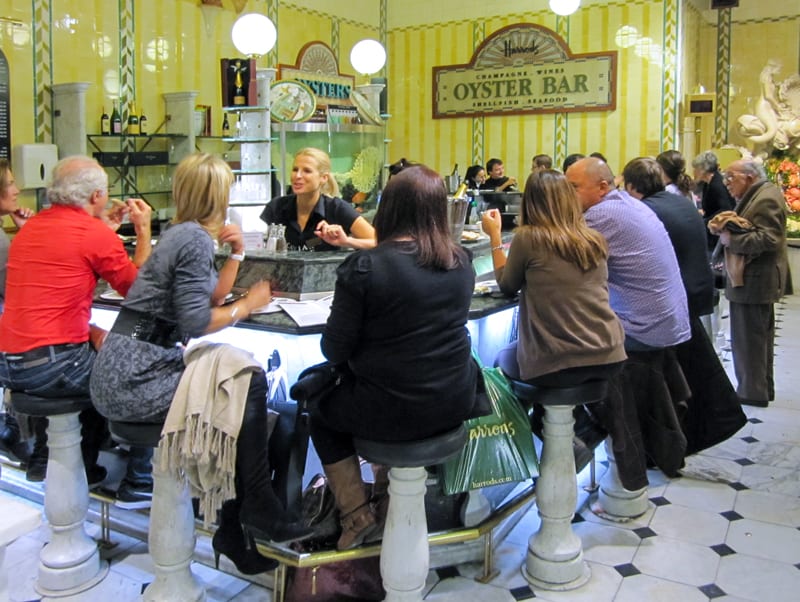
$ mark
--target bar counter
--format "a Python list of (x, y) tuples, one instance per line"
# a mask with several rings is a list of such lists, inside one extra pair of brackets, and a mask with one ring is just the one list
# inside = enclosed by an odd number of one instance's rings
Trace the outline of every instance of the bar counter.
[[(286, 393), (290, 385), (304, 368), (323, 361), (319, 341), (324, 325), (299, 327), (284, 310), (274, 313), (253, 315), (231, 327), (196, 340), (229, 343), (252, 352), (267, 371), (276, 371), (275, 378)], [(234, 286), (243, 290), (259, 280), (269, 280), (273, 285), (275, 295), (304, 300), (317, 299), (331, 294), (335, 286), (336, 268), (351, 251), (317, 253), (293, 251), (281, 256), (258, 250), (247, 252)], [(484, 363), (491, 366), (497, 353), (510, 339), (516, 322), (517, 298), (510, 298), (497, 293), (473, 296), (467, 327), (471, 333), (473, 345)], [(100, 281), (96, 289), (92, 320), (102, 328), (111, 329), (121, 302), (100, 297), (109, 290), (107, 283)], [(491, 261), (488, 238), (468, 245), (479, 280), (491, 278)], [(227, 255), (220, 253), (216, 259), (218, 267), (225, 261)], [(510, 240), (510, 233), (504, 233), (504, 240)]]

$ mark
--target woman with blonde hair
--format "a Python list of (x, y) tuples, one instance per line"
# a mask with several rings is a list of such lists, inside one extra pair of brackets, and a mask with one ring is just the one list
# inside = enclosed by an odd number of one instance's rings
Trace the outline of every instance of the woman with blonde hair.
[(286, 226), (285, 236), (290, 248), (300, 250), (329, 251), (341, 247), (349, 247), (359, 249), (372, 248), (376, 245), (374, 229), (349, 203), (338, 197), (339, 193), (338, 186), (332, 174), (330, 157), (325, 152), (315, 148), (303, 148), (295, 154), (291, 180), (292, 194), (276, 198), (268, 203), (260, 217), (266, 224), (281, 224)]
[(519, 340), (499, 353), (497, 363), (509, 377), (538, 385), (560, 387), (575, 385), (592, 379), (605, 378), (614, 373), (625, 359), (623, 328), (609, 304), (607, 259), (608, 251), (604, 238), (585, 224), (581, 207), (573, 189), (563, 174), (551, 169), (531, 173), (525, 186), (520, 217), (522, 225), (515, 229), (507, 259), (501, 242), (501, 218), (498, 210), (490, 210), (482, 216), (483, 229), (490, 237), (494, 270), (500, 289), (509, 296), (521, 291), (519, 309)]
[[(141, 268), (95, 361), (91, 378), (91, 397), (98, 411), (112, 421), (145, 422), (164, 422), (185, 368), (184, 347), (189, 339), (216, 332), (248, 316), (253, 309), (269, 304), (272, 297), (269, 283), (258, 282), (249, 288), (248, 294), (231, 304), (221, 305), (236, 276), (244, 248), (241, 230), (237, 226), (224, 224), (233, 175), (228, 165), (219, 157), (202, 153), (187, 156), (176, 168), (173, 180), (173, 193), (176, 215), (148, 260)], [(227, 555), (241, 572), (251, 574), (269, 570), (278, 564), (259, 555), (251, 544), (252, 537), (286, 542), (305, 537), (309, 531), (291, 522), (271, 486), (267, 449), (266, 416), (266, 376), (261, 368), (250, 373), (240, 430), (235, 441), (235, 498), (223, 503), (219, 527), (212, 541), (217, 559), (220, 553)], [(231, 244), (231, 252), (218, 275), (214, 266), (215, 242)]]

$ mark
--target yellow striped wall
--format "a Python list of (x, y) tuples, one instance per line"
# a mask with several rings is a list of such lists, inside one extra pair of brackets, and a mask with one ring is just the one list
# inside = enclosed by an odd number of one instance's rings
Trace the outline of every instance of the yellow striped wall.
[[(686, 130), (670, 134), (661, 67), (656, 59), (637, 55), (636, 48), (616, 48), (615, 33), (622, 24), (632, 26), (662, 49), (675, 12), (681, 10), (682, 26), (678, 106), (684, 92), (700, 82), (713, 92), (716, 72), (716, 24), (714, 11), (697, 12), (687, 0), (643, 0), (600, 2), (587, 0), (575, 15), (560, 20), (541, 2), (509, 0), (506, 14), (496, 16), (497, 7), (482, 0), (377, 0), (366, 3), (340, 0), (250, 0), (245, 9), (271, 13), (278, 28), (278, 46), (272, 56), (259, 59), (259, 67), (295, 62), (298, 50), (309, 41), (320, 40), (333, 46), (343, 73), (352, 73), (348, 51), (361, 37), (380, 37), (386, 27), (389, 110), (389, 161), (405, 156), (443, 170), (500, 155), (505, 160), (509, 173), (521, 178), (528, 173), (532, 154), (602, 151), (616, 170), (633, 155), (658, 153), (663, 142), (687, 137)], [(219, 58), (237, 56), (229, 35), (236, 15), (229, 0), (224, 0), (213, 31), (208, 35), (196, 0), (0, 0), (0, 16), (21, 20), (22, 28), (0, 23), (0, 43), (11, 67), (12, 144), (37, 142), (37, 112), (46, 120), (48, 109), (35, 95), (37, 83), (91, 82), (87, 95), (87, 120), (94, 130), (103, 107), (109, 108), (119, 93), (120, 57), (120, 7), (132, 6), (133, 88), (140, 109), (147, 113), (151, 131), (164, 119), (161, 93), (196, 89), (199, 102), (214, 107), (214, 131), (220, 131)], [(433, 66), (468, 62), (476, 45), (503, 26), (520, 22), (536, 23), (562, 33), (574, 53), (619, 49), (617, 110), (605, 113), (446, 119), (432, 120), (431, 73)], [(730, 116), (751, 111), (758, 89), (758, 74), (767, 59), (778, 58), (784, 63), (781, 79), (798, 71), (800, 17), (737, 22), (735, 8), (731, 36)], [(46, 21), (53, 36), (49, 56), (35, 56), (34, 22), (41, 26)], [(731, 124), (728, 134), (732, 142), (737, 140)], [(44, 6), (46, 15), (33, 15)], [(38, 128), (46, 139), (48, 128)]]

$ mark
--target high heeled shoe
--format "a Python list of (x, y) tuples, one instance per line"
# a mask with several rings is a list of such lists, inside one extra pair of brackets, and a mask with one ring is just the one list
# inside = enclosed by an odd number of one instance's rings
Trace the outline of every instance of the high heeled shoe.
[(252, 537), (245, 535), (239, 522), (239, 512), (240, 504), (235, 500), (229, 500), (223, 504), (220, 514), (219, 526), (212, 539), (212, 545), (215, 561), (215, 568), (219, 569), (219, 561), (220, 555), (224, 555), (230, 559), (240, 573), (248, 575), (258, 574), (275, 569), (279, 565), (279, 561), (262, 556), (257, 550)]
[(300, 522), (291, 522), (281, 519), (267, 518), (263, 510), (259, 513), (251, 513), (249, 517), (244, 511), (240, 514), (241, 526), (248, 543), (255, 539), (272, 542), (278, 544), (285, 544), (306, 539), (314, 535), (314, 529), (304, 525)]

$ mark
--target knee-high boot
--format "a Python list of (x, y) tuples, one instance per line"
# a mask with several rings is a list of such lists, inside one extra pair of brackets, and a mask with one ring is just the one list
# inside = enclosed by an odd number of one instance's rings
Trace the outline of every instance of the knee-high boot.
[(268, 457), (267, 418), (266, 407), (266, 385), (260, 373), (253, 374), (237, 444), (236, 474), (237, 484), (237, 498), (241, 499), (240, 519), (247, 541), (251, 535), (258, 539), (269, 540), (279, 543), (286, 543), (306, 538), (314, 531), (294, 521), (288, 514), (272, 488)]
[(376, 518), (368, 499), (361, 473), (358, 458), (354, 455), (337, 462), (323, 466), (340, 513), (340, 521), (342, 528), (342, 532), (337, 544), (337, 550), (351, 549), (359, 545), (375, 531), (376, 525)]

